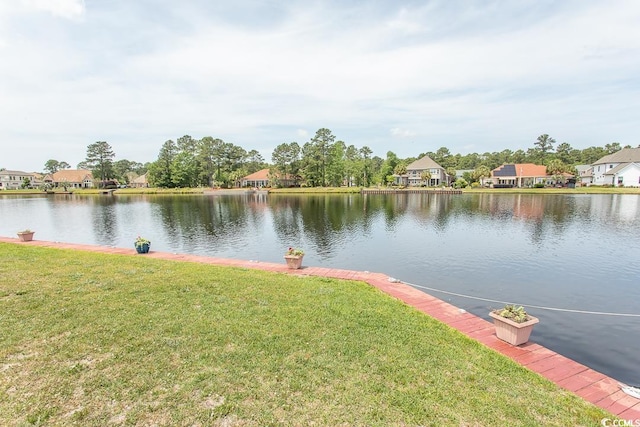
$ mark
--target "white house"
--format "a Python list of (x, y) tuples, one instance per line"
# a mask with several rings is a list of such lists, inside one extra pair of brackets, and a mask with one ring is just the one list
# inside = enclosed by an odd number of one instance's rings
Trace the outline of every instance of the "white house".
[(593, 173), (593, 169), (592, 165), (576, 165), (575, 168), (578, 173), (577, 177), (576, 177), (579, 182), (582, 186), (589, 186), (592, 182)]
[[(443, 167), (438, 164), (428, 156), (425, 156), (407, 165), (407, 173), (404, 175), (394, 175), (394, 182), (398, 184), (412, 186), (418, 186), (423, 185), (432, 186), (449, 185), (449, 179)], [(422, 179), (422, 175), (424, 171), (429, 171), (430, 176), (429, 183)]]
[(34, 173), (22, 172), (24, 171), (6, 170), (0, 170), (0, 190), (13, 190), (21, 188), (26, 177), (29, 181), (29, 186), (31, 189), (35, 185), (36, 177)]
[(605, 185), (635, 187), (640, 186), (640, 148), (624, 148), (617, 152), (603, 157), (594, 163), (592, 166), (590, 183), (594, 185)]

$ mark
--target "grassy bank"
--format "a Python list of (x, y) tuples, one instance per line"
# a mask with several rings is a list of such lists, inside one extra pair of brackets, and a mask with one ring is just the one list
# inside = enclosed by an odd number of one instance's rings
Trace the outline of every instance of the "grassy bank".
[(608, 414), (472, 340), (363, 283), (156, 260), (139, 256), (110, 255), (0, 243), (0, 413), (0, 426), (29, 424), (98, 426), (109, 425), (435, 425), (478, 426), (597, 425)]

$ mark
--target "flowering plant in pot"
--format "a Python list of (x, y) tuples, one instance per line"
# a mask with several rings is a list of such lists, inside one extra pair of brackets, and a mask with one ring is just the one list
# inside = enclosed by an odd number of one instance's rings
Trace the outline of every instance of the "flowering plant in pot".
[(494, 323), (496, 330), (496, 334), (498, 338), (513, 345), (520, 345), (527, 342), (533, 329), (534, 325), (538, 323), (539, 319), (528, 314), (523, 306), (518, 306), (511, 304), (507, 304), (504, 308), (491, 311), (488, 315), (494, 319)]
[(286, 261), (289, 268), (292, 269), (300, 269), (301, 267), (304, 254), (304, 251), (298, 248), (289, 247), (284, 257)]
[(147, 239), (140, 236), (138, 236), (134, 243), (134, 247), (135, 247), (137, 252), (140, 253), (148, 253), (149, 251), (151, 242)]
[(32, 241), (33, 237), (33, 236), (35, 232), (29, 229), (24, 229), (26, 230), (19, 231), (17, 234), (20, 240), (24, 242), (28, 241)]

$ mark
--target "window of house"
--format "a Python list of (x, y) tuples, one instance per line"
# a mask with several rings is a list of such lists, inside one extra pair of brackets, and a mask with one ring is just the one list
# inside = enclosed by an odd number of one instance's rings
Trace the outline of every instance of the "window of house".
[(609, 165), (609, 169), (613, 168), (613, 165)]

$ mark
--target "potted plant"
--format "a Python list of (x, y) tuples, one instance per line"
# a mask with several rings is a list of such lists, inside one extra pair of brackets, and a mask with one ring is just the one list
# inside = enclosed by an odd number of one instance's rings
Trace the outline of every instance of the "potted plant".
[(148, 253), (150, 248), (150, 244), (151, 242), (147, 239), (140, 236), (138, 236), (134, 243), (137, 253), (141, 254)]
[(489, 313), (490, 317), (494, 319), (494, 323), (496, 330), (496, 334), (498, 338), (513, 345), (520, 345), (526, 343), (529, 339), (530, 335), (535, 324), (539, 322), (539, 319), (528, 314), (522, 306), (517, 306), (510, 304), (501, 309), (494, 310)]
[(28, 229), (24, 229), (26, 230), (20, 231), (17, 233), (20, 240), (21, 241), (25, 242), (30, 241), (32, 241), (33, 237), (33, 236), (35, 232)]
[(289, 268), (292, 269), (300, 269), (302, 264), (304, 253), (301, 249), (290, 247), (289, 248), (284, 257)]

